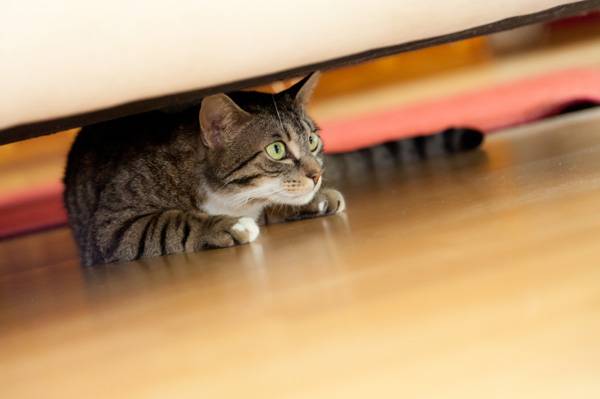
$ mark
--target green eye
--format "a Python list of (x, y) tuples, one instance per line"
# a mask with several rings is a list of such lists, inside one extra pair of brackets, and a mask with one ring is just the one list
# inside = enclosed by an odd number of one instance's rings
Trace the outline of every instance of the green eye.
[(280, 160), (284, 158), (286, 154), (286, 148), (284, 143), (280, 141), (276, 141), (268, 145), (265, 149), (268, 155), (275, 160)]
[(311, 152), (313, 152), (317, 150), (319, 146), (320, 140), (319, 135), (318, 137), (315, 133), (311, 133), (309, 137), (309, 148)]

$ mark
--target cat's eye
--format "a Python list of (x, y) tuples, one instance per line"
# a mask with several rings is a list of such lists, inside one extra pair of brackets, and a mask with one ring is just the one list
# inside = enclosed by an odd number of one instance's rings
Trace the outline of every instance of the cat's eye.
[(269, 156), (275, 160), (280, 160), (284, 158), (286, 154), (286, 148), (284, 143), (280, 141), (276, 141), (268, 145), (265, 149), (265, 150)]
[(313, 152), (317, 150), (319, 146), (320, 140), (319, 136), (314, 133), (311, 133), (309, 137), (309, 148), (311, 152)]

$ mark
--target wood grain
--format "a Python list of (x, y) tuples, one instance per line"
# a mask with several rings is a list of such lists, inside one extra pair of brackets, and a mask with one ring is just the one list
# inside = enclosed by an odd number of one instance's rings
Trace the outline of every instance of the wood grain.
[(69, 398), (73, 397), (182, 398), (215, 397), (332, 398), (397, 397), (414, 398), (591, 398), (600, 396), (600, 245), (600, 111), (588, 111), (492, 136), (481, 152), (416, 164), (401, 170), (389, 169), (360, 174), (344, 184), (349, 203), (347, 215), (266, 227), (257, 242), (243, 247), (155, 259), (85, 271), (77, 267), (74, 248), (66, 229), (0, 244), (0, 396), (4, 398)]

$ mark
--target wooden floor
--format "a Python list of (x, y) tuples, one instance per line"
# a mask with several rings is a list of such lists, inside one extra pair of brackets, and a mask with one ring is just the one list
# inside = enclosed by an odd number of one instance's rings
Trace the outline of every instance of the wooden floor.
[(349, 207), (346, 215), (264, 228), (258, 241), (248, 246), (151, 260), (85, 271), (79, 268), (69, 232), (63, 229), (0, 243), (0, 397), (5, 398), (202, 398), (381, 398), (600, 398), (600, 110), (576, 114), (492, 136), (481, 152), (358, 176), (345, 186)]

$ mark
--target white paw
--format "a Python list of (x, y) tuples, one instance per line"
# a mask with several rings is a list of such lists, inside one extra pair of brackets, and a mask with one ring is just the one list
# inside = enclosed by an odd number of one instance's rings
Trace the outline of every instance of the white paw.
[(345, 210), (346, 206), (344, 197), (340, 195), (339, 202), (339, 206), (336, 212), (337, 213), (343, 212)]
[(255, 241), (259, 234), (259, 228), (253, 218), (247, 217), (243, 217), (238, 219), (237, 223), (232, 226), (232, 229), (238, 232), (243, 233), (248, 233), (248, 242), (252, 242)]
[(318, 209), (319, 213), (324, 213), (326, 209), (327, 205), (327, 202), (325, 201), (323, 201), (318, 204)]

